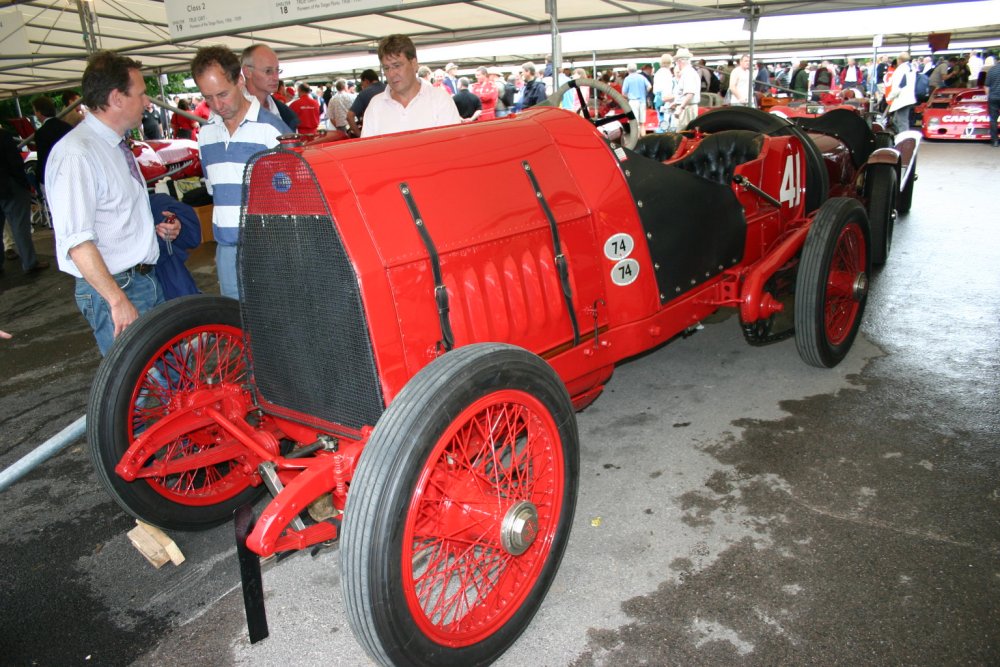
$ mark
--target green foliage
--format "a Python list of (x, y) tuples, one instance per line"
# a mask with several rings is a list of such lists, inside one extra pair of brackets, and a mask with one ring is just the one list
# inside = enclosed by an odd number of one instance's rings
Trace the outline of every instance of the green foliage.
[[(9, 126), (7, 119), (18, 117), (17, 107), (20, 103), (21, 115), (28, 117), (33, 114), (31, 104), (36, 97), (44, 95), (49, 96), (55, 102), (57, 109), (63, 109), (62, 98), (63, 90), (57, 90), (19, 96), (16, 101), (12, 98), (0, 100), (0, 122)], [(188, 73), (181, 72), (167, 74), (168, 81), (164, 88), (167, 95), (181, 93), (190, 92), (184, 85), (184, 80), (190, 77)], [(160, 94), (160, 89), (158, 77), (154, 75), (145, 78), (147, 96), (159, 98)], [(80, 92), (79, 87), (75, 87), (76, 92)]]
[[(167, 73), (167, 82), (164, 86), (164, 90), (166, 95), (190, 92), (184, 85), (184, 80), (191, 77), (187, 72)], [(151, 98), (159, 98), (160, 94), (160, 87), (157, 75), (145, 78), (147, 93)]]

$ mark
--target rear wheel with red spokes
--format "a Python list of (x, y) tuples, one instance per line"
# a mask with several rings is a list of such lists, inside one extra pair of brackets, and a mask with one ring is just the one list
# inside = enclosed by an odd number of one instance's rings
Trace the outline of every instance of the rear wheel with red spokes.
[[(91, 392), (87, 428), (91, 454), (99, 478), (115, 500), (130, 514), (159, 527), (188, 530), (202, 529), (227, 521), (236, 507), (255, 498), (259, 492), (255, 471), (257, 462), (248, 449), (202, 412), (186, 410), (196, 403), (236, 419), (241, 419), (253, 408), (246, 390), (246, 367), (238, 301), (221, 297), (200, 295), (173, 300), (151, 311), (126, 328), (99, 367)], [(115, 471), (129, 448), (144, 433), (149, 441), (129, 464), (136, 474), (134, 481), (126, 481)], [(172, 416), (176, 420), (168, 427), (157, 429), (158, 424)]]
[(854, 198), (831, 198), (824, 203), (815, 217), (805, 240), (796, 285), (795, 316), (795, 341), (801, 358), (810, 365), (829, 368), (835, 366), (846, 356), (858, 332), (867, 299), (871, 265), (869, 224), (864, 208)]
[(467, 346), (447, 353), (415, 376), (384, 413), (364, 450), (348, 496), (341, 551), (346, 603), (354, 633), (375, 661), (393, 665), (486, 664), (496, 659), (523, 631), (541, 603), (559, 565), (568, 538), (575, 505), (578, 473), (578, 437), (571, 403), (562, 382), (548, 364), (524, 350), (503, 344)]

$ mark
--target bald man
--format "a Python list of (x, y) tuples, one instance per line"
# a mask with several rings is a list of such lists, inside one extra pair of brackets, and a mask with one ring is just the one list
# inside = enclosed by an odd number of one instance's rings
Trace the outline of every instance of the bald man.
[(240, 60), (242, 73), (245, 81), (246, 90), (259, 101), (262, 108), (278, 116), (293, 132), (297, 130), (300, 120), (296, 114), (286, 105), (273, 96), (279, 87), (281, 71), (278, 56), (270, 47), (262, 44), (255, 44), (243, 50)]

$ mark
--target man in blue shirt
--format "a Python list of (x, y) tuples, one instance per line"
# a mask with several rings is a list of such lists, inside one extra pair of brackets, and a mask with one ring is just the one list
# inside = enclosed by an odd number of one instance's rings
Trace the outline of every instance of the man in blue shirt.
[(991, 66), (986, 75), (985, 80), (985, 86), (988, 91), (988, 108), (991, 143), (993, 147), (1000, 147), (1000, 137), (998, 137), (998, 115), (1000, 115), (1000, 62)]
[(291, 132), (279, 117), (262, 108), (258, 99), (247, 97), (239, 59), (229, 48), (220, 45), (200, 48), (191, 64), (192, 75), (212, 113), (207, 124), (197, 134), (201, 160), (209, 191), (213, 197), (213, 232), (216, 242), (216, 267), (222, 295), (239, 299), (237, 268), (237, 248), (244, 168), (252, 155), (279, 145), (278, 136)]
[(361, 136), (363, 119), (364, 114), (372, 98), (384, 91), (386, 87), (384, 83), (380, 81), (376, 72), (371, 69), (365, 69), (360, 76), (361, 90), (353, 101), (347, 114), (347, 121), (351, 136), (357, 137)]
[(622, 83), (622, 93), (628, 100), (637, 122), (640, 136), (645, 136), (646, 104), (646, 99), (651, 86), (647, 78), (637, 71), (637, 65), (629, 62), (627, 69), (629, 73)]

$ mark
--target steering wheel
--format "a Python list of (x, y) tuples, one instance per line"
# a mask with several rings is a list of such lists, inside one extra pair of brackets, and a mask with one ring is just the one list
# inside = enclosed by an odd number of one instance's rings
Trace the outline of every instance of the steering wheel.
[[(548, 106), (559, 106), (563, 95), (571, 89), (575, 89), (583, 117), (597, 127), (615, 122), (628, 120), (627, 135), (621, 143), (627, 148), (634, 148), (639, 138), (639, 129), (637, 120), (626, 98), (619, 92), (604, 82), (588, 78), (570, 79), (562, 85), (541, 104)], [(580, 86), (590, 86), (610, 96), (624, 112), (602, 118), (596, 118), (591, 116), (589, 108)]]

